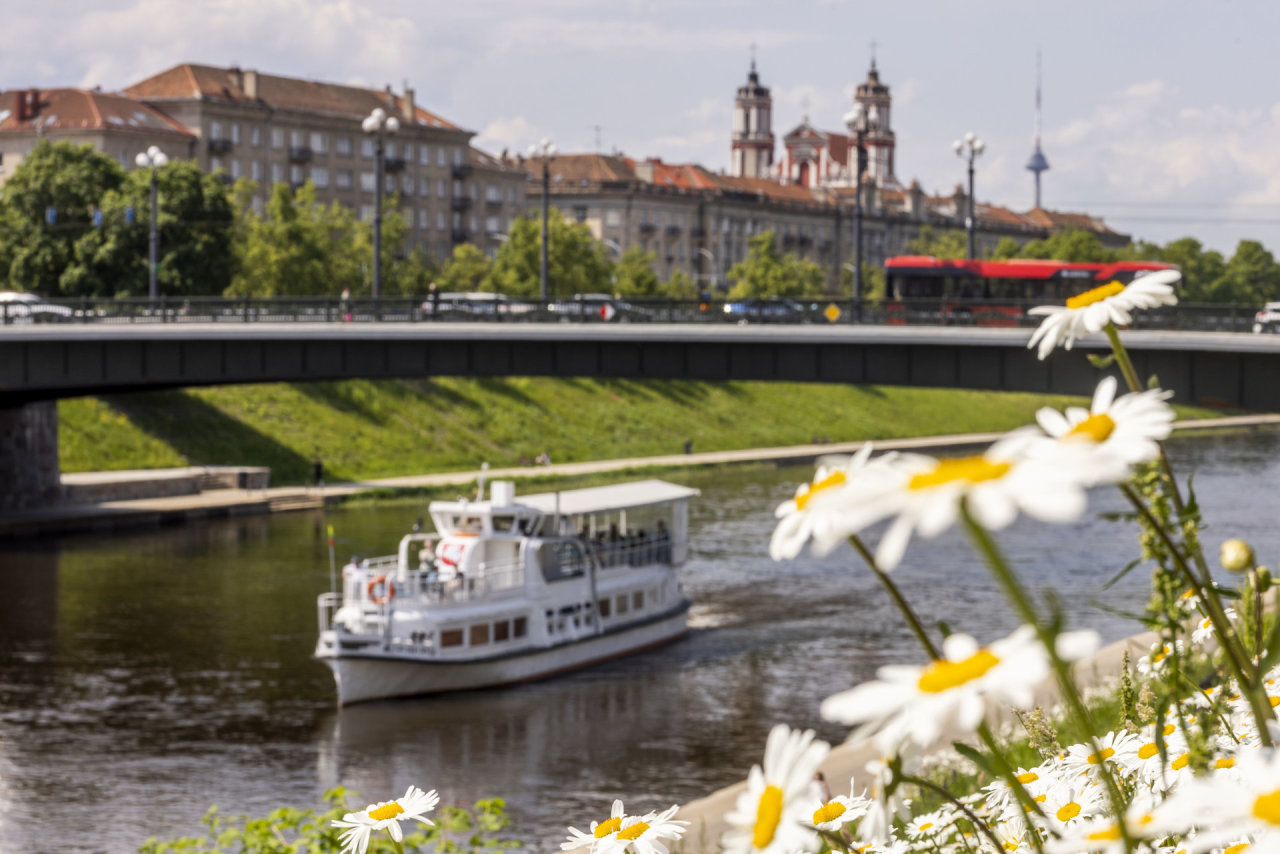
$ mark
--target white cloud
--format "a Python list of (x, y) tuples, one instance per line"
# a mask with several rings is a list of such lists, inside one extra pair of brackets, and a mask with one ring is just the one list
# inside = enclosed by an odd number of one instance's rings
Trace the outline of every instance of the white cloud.
[(524, 116), (497, 119), (488, 125), (475, 138), (474, 143), (478, 147), (497, 155), (504, 148), (513, 154), (524, 153), (529, 146), (547, 135), (536, 125)]

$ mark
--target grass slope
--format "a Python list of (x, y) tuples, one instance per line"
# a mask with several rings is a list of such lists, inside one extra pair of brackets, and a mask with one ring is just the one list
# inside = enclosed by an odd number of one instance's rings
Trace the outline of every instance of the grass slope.
[[(698, 451), (1005, 430), (1030, 422), (1037, 407), (1081, 402), (1077, 399), (1013, 393), (895, 387), (748, 382), (634, 381), (511, 378), (484, 380), (349, 381), (318, 384), (235, 386), (60, 401), (60, 455), (63, 472), (223, 464), (270, 465), (274, 484), (302, 483), (310, 479), (312, 460), (323, 460), (330, 481), (468, 469), (486, 461), (495, 467), (527, 463), (544, 451), (556, 462), (679, 453), (688, 439)], [(1184, 415), (1212, 415), (1206, 410), (1184, 410)]]

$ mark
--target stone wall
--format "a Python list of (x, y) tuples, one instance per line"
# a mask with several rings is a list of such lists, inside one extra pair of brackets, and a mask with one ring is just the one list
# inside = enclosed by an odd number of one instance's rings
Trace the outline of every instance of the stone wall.
[(56, 401), (46, 401), (10, 408), (0, 408), (0, 509), (10, 510), (49, 505), (57, 502), (61, 496), (58, 450), (58, 414)]

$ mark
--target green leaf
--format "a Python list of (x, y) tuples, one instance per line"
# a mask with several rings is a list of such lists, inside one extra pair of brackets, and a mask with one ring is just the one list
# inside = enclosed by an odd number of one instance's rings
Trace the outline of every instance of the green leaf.
[(1130, 562), (1115, 575), (1101, 586), (1100, 590), (1105, 591), (1113, 586), (1128, 574), (1135, 568), (1142, 563), (1142, 558), (1136, 558)]
[(983, 754), (971, 746), (960, 742), (953, 742), (953, 748), (964, 757), (972, 762), (993, 778), (998, 776), (989, 759)]
[(1147, 387), (1149, 390), (1160, 389), (1161, 387), (1157, 374), (1153, 374), (1148, 378)]
[(1115, 361), (1115, 353), (1110, 353), (1104, 356), (1096, 354), (1087, 354), (1088, 361), (1096, 368), (1100, 370), (1104, 370), (1110, 367)]

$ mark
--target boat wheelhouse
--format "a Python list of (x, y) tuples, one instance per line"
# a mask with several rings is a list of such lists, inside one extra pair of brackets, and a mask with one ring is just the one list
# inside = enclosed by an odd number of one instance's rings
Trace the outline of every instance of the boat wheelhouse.
[(699, 491), (656, 479), (607, 486), (517, 497), (513, 482), (494, 481), (488, 499), (473, 500), (435, 501), (428, 507), (436, 532), (413, 532), (402, 537), (397, 554), (355, 562), (342, 569), (341, 588), (318, 597), (319, 638), (314, 656), (333, 670), (340, 704), (494, 686), (536, 680), (670, 642), (684, 634), (689, 603), (678, 584), (676, 570), (687, 557), (688, 501)]

